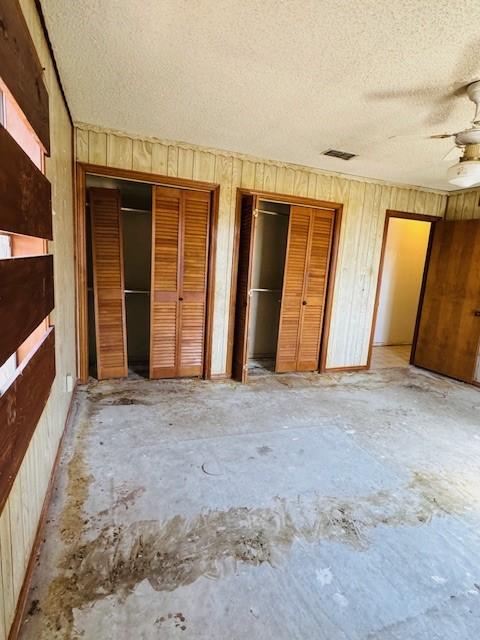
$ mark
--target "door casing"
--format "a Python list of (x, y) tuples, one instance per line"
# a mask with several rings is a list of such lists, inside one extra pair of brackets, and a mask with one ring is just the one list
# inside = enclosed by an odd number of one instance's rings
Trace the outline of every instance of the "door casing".
[(376, 291), (375, 301), (371, 329), (367, 364), (365, 369), (370, 369), (372, 357), (374, 337), (379, 305), (385, 255), (389, 226), (389, 222), (391, 218), (397, 218), (414, 220), (426, 222), (430, 222), (431, 226), (423, 274), (415, 325), (410, 362), (413, 363), (413, 357), (415, 352), (415, 348), (422, 305), (431, 250), (431, 245), (433, 237), (434, 224), (443, 219), (438, 216), (434, 216), (425, 214), (417, 214), (391, 210), (387, 210), (384, 228)]
[(181, 188), (209, 192), (211, 199), (211, 211), (209, 233), (209, 240), (206, 319), (205, 326), (205, 346), (203, 376), (206, 380), (214, 378), (211, 371), (214, 304), (216, 250), (220, 184), (164, 176), (145, 172), (115, 168), (81, 162), (77, 162), (75, 173), (75, 238), (76, 314), (77, 358), (77, 375), (80, 383), (88, 382), (88, 318), (86, 228), (86, 174), (146, 183), (152, 185)]
[(343, 204), (283, 194), (247, 189), (237, 188), (237, 196), (234, 241), (234, 247), (229, 316), (229, 324), (227, 358), (227, 376), (232, 377), (232, 367), (234, 336), (235, 310), (237, 295), (237, 284), (240, 240), (241, 206), (242, 196), (249, 195), (259, 200), (266, 200), (270, 202), (332, 210), (334, 211), (334, 223), (329, 272), (324, 314), (323, 329), (319, 355), (318, 369), (319, 373), (327, 372), (326, 363), (332, 311), (337, 261), (343, 208)]

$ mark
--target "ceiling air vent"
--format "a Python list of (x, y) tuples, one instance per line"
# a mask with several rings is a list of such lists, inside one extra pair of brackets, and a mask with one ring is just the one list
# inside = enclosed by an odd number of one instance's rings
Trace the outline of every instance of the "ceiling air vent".
[(344, 160), (349, 160), (355, 157), (357, 157), (357, 154), (355, 154), (338, 150), (334, 149), (330, 149), (326, 151), (321, 154), (324, 155), (337, 158)]

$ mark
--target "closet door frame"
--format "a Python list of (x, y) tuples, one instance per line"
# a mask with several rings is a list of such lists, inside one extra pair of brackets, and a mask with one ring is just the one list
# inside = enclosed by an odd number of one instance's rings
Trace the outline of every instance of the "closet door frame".
[(89, 360), (88, 347), (88, 304), (87, 281), (87, 250), (86, 209), (87, 196), (86, 185), (87, 175), (93, 175), (140, 182), (151, 185), (201, 191), (210, 193), (210, 221), (208, 235), (207, 306), (206, 304), (203, 379), (213, 379), (217, 377), (211, 373), (214, 302), (216, 253), (220, 184), (172, 177), (132, 170), (121, 169), (86, 163), (77, 162), (75, 173), (75, 238), (76, 306), (77, 344), (77, 373), (79, 383), (86, 383), (88, 379)]
[(232, 368), (234, 337), (234, 326), (237, 291), (241, 214), (241, 204), (242, 196), (248, 195), (256, 197), (257, 201), (261, 200), (290, 205), (303, 206), (309, 208), (326, 209), (334, 212), (334, 222), (329, 267), (329, 271), (324, 313), (323, 328), (319, 353), (318, 372), (323, 373), (327, 371), (326, 362), (331, 320), (338, 254), (343, 208), (343, 204), (304, 197), (268, 192), (252, 189), (237, 188), (233, 259), (230, 302), (229, 307), (229, 325), (227, 363), (227, 374), (230, 378), (232, 374)]

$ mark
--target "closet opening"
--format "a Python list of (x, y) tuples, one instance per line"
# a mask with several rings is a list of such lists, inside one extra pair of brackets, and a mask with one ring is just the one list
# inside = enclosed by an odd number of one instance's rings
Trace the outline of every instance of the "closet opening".
[(236, 294), (232, 332), (232, 378), (246, 383), (249, 374), (325, 370), (326, 354), (341, 212), (341, 205), (300, 198), (239, 190), (236, 224), (237, 247)]
[(252, 260), (252, 280), (250, 308), (248, 352), (248, 369), (251, 374), (275, 370), (284, 270), (286, 253), (290, 207), (285, 204), (259, 200)]
[(420, 305), (422, 286), (426, 271), (429, 245), (432, 231), (436, 218), (418, 214), (406, 214), (387, 210), (374, 318), (372, 328), (368, 368), (407, 367), (411, 361), (411, 356), (415, 338), (415, 331)]
[(151, 379), (185, 377), (211, 378), (214, 287), (219, 198), (219, 185), (198, 181), (81, 163), (77, 163), (76, 251), (78, 346), (78, 378), (85, 383), (90, 376), (102, 379), (139, 376)]
[[(89, 374), (94, 377), (102, 377), (98, 370), (97, 355), (97, 335), (96, 318), (99, 314), (115, 318), (117, 309), (113, 308), (112, 293), (102, 293), (99, 289), (118, 281), (123, 300), (116, 301), (124, 306), (120, 326), (124, 324), (128, 373), (148, 378), (149, 364), (152, 222), (152, 185), (144, 183), (91, 175), (87, 175), (86, 184), (87, 194), (91, 196), (95, 189), (105, 190), (105, 196), (112, 195), (111, 208), (119, 196), (120, 225), (117, 229), (119, 243), (115, 242), (115, 222), (113, 218), (101, 220), (96, 231), (97, 256), (93, 255), (95, 231), (92, 227), (91, 198), (87, 197), (87, 254), (89, 349)], [(108, 343), (111, 337), (107, 336), (104, 340)], [(112, 229), (108, 229), (108, 223), (112, 223)]]

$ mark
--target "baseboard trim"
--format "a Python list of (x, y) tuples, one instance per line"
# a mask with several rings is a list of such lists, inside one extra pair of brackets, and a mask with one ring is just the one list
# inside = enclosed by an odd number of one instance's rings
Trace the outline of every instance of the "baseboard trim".
[(231, 378), (227, 373), (222, 373), (220, 374), (211, 374), (208, 380), (217, 381), (227, 380)]
[(66, 432), (71, 419), (78, 383), (76, 382), (71, 398), (65, 421), (63, 432), (60, 439), (51, 473), (48, 486), (42, 507), (35, 537), (19, 597), (16, 604), (15, 615), (8, 636), (8, 640), (18, 640), (19, 635), (24, 615), (36, 560), (39, 554), (43, 539), (48, 512), (52, 498), (56, 475), (58, 468)]
[(321, 373), (334, 373), (349, 372), (364, 371), (369, 369), (369, 365), (361, 365), (357, 366), (336, 367), (332, 368), (327, 368)]

